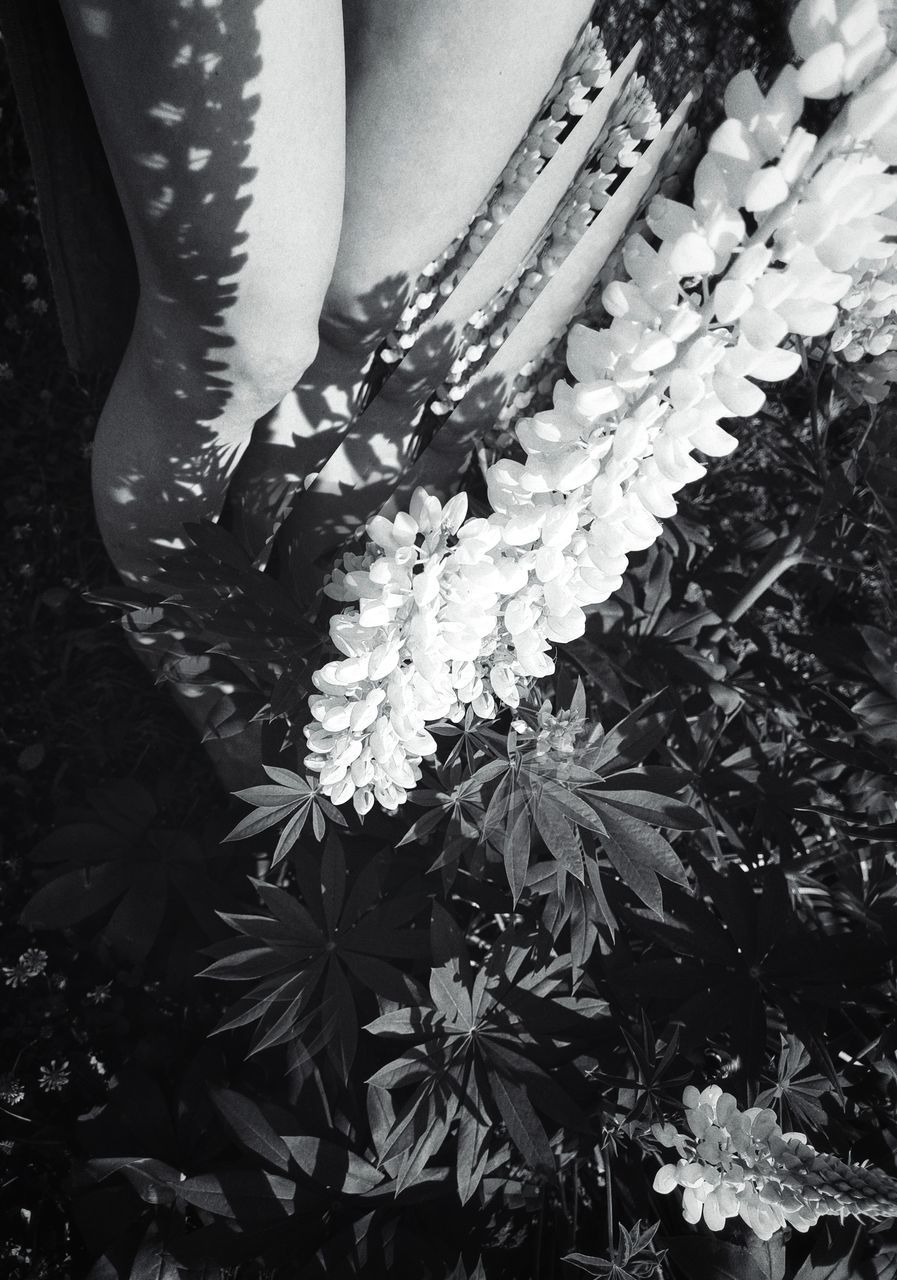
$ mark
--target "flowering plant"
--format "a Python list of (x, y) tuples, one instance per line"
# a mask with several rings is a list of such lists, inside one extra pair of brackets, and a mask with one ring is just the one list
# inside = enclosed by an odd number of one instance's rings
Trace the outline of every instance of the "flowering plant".
[[(787, 65), (764, 96), (750, 71), (735, 76), (725, 94), (726, 116), (696, 169), (692, 206), (658, 195), (648, 211), (646, 232), (631, 235), (622, 252), (627, 278), (608, 283), (601, 298), (612, 323), (600, 331), (577, 325), (568, 335), (567, 362), (574, 381), (556, 384), (552, 408), (517, 423), (515, 435), (525, 459), (499, 458), (486, 474), (491, 515), (466, 521), (463, 494), (447, 504), (418, 491), (409, 512), (368, 522), (366, 549), (343, 557), (325, 591), (348, 606), (330, 621), (331, 640), (342, 656), (316, 672), (306, 767), (319, 773), (325, 794), (365, 814), (375, 798), (389, 810), (402, 803), (419, 777), (420, 759), (436, 750), (428, 724), (462, 718), (467, 706), (486, 718), (500, 705), (514, 707), (534, 680), (552, 674), (551, 643), (575, 641), (585, 630), (586, 612), (620, 588), (630, 554), (651, 545), (677, 507), (674, 494), (706, 472), (693, 451), (712, 457), (729, 454), (737, 442), (720, 421), (757, 414), (766, 399), (760, 385), (788, 378), (800, 367), (800, 351), (785, 339), (854, 331), (839, 322), (838, 302), (862, 298), (870, 276), (893, 255), (897, 178), (887, 170), (896, 148), (897, 66), (887, 47), (886, 10), (871, 2), (851, 4), (831, 22), (813, 3), (799, 4), (790, 26), (801, 67)], [(825, 135), (818, 137), (799, 124), (806, 99), (829, 99), (852, 95)], [(879, 330), (869, 340), (881, 355), (892, 338)]]
[(662, 1147), (673, 1148), (680, 1154), (676, 1164), (666, 1164), (655, 1174), (654, 1190), (666, 1195), (677, 1187), (683, 1188), (683, 1214), (688, 1222), (704, 1221), (711, 1230), (721, 1231), (727, 1219), (737, 1215), (764, 1241), (788, 1225), (804, 1233), (824, 1215), (853, 1213), (876, 1217), (893, 1217), (897, 1208), (897, 1179), (817, 1153), (801, 1134), (783, 1133), (772, 1110), (756, 1107), (741, 1111), (735, 1098), (715, 1084), (700, 1091), (690, 1085), (683, 1094), (689, 1135), (682, 1135), (670, 1124), (654, 1124), (653, 1134)]
[[(57, 1032), (46, 1038), (40, 992), (58, 969), (57, 952), (16, 933), (3, 956), (12, 1036), (26, 1046), (4, 1092), (23, 1182), (63, 1131), (74, 1168), (78, 1219), (99, 1274), (217, 1276), (364, 1274), (507, 1280), (572, 1268), (594, 1275), (752, 1280), (893, 1267), (893, 1141), (894, 1073), (893, 644), (890, 621), (887, 361), (838, 347), (842, 328), (867, 344), (886, 323), (874, 282), (892, 269), (893, 177), (889, 162), (889, 10), (876, 4), (800, 4), (793, 21), (800, 63), (770, 79), (736, 76), (690, 193), (684, 168), (692, 146), (661, 128), (657, 65), (615, 99), (559, 215), (483, 322), (462, 332), (463, 364), (427, 389), (455, 413), (597, 238), (609, 252), (566, 343), (568, 377), (554, 389), (555, 334), (513, 386), (515, 433), (488, 432), (458, 496), (421, 489), (368, 523), (365, 539), (342, 555), (327, 584), (328, 648), (305, 606), (219, 527), (192, 528), (190, 549), (168, 562), (168, 600), (131, 617), (133, 627), (181, 637), (167, 673), (199, 679), (209, 654), (234, 659), (233, 677), (209, 730), (224, 733), (253, 716), (266, 722), (265, 779), (237, 793), (238, 815), (180, 775), (156, 796), (135, 784), (95, 788), (34, 851), (21, 929), (58, 931), (83, 968), (84, 1013), (66, 1019), (53, 992)], [(525, 197), (609, 84), (610, 62), (590, 32), (529, 152), (460, 243), (472, 270)], [(394, 364), (439, 303), (421, 299), (386, 348)], [(462, 279), (451, 256), (427, 280), (454, 297)], [(741, 415), (740, 449), (726, 428)]]

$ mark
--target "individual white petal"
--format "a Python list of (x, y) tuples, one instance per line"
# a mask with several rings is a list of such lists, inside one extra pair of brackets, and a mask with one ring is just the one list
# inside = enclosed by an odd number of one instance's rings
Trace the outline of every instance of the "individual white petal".
[(372, 808), (374, 801), (374, 797), (372, 792), (368, 786), (361, 789), (355, 790), (352, 796), (353, 805), (359, 816), (364, 816)]
[(809, 58), (815, 51), (832, 38), (838, 19), (836, 0), (800, 0), (793, 13), (789, 23), (789, 33), (796, 52), (803, 59)]
[(623, 496), (619, 482), (607, 477), (599, 475), (592, 484), (589, 506), (595, 516), (600, 517), (609, 515), (621, 504)]
[(462, 491), (453, 496), (446, 504), (442, 512), (442, 523), (449, 532), (457, 533), (466, 518), (468, 507), (468, 497), (466, 492)]
[(648, 430), (634, 418), (628, 418), (619, 424), (613, 438), (613, 455), (614, 459), (621, 462), (641, 455), (649, 448)]
[(751, 416), (759, 411), (765, 401), (765, 394), (759, 387), (742, 377), (732, 376), (718, 370), (714, 375), (713, 382), (714, 390), (728, 411), (735, 416), (744, 417)]
[(674, 1190), (678, 1185), (678, 1177), (676, 1164), (666, 1164), (656, 1171), (652, 1186), (654, 1191), (660, 1194), (668, 1194)]
[(751, 213), (764, 213), (776, 207), (786, 200), (789, 194), (789, 187), (777, 166), (767, 166), (753, 175), (746, 185), (744, 207)]
[(365, 628), (376, 628), (388, 625), (392, 618), (392, 611), (387, 605), (376, 599), (361, 599), (359, 609), (359, 624)]
[(762, 353), (762, 358), (754, 370), (754, 376), (765, 382), (771, 382), (784, 380), (792, 376), (800, 366), (801, 362), (800, 354), (793, 349), (773, 348)]
[(539, 512), (532, 510), (513, 517), (506, 522), (503, 531), (504, 541), (511, 546), (525, 546), (537, 540), (541, 534), (542, 517)]
[(817, 49), (800, 68), (798, 74), (798, 86), (804, 96), (812, 99), (829, 100), (837, 96), (842, 90), (845, 62), (845, 48), (839, 41), (835, 40)]
[(649, 511), (656, 516), (662, 518), (669, 518), (676, 514), (677, 504), (668, 487), (660, 478), (652, 478), (641, 476), (635, 480), (633, 487), (639, 498)]
[(713, 295), (714, 313), (721, 324), (728, 325), (735, 321), (751, 307), (753, 300), (753, 292), (747, 284), (736, 280), (724, 280), (717, 285)]
[(630, 362), (631, 368), (640, 373), (651, 372), (672, 362), (676, 358), (677, 347), (675, 342), (669, 337), (662, 333), (655, 333), (645, 337)]
[(675, 241), (670, 248), (669, 257), (670, 268), (680, 278), (692, 276), (707, 276), (715, 270), (716, 256), (706, 237), (696, 232), (686, 232)]
[(506, 664), (498, 664), (490, 671), (490, 682), (492, 689), (501, 702), (508, 706), (515, 707), (519, 705), (520, 694), (510, 670)]
[(594, 420), (612, 412), (625, 403), (625, 393), (613, 382), (603, 378), (593, 382), (584, 383), (575, 387), (574, 398), (576, 411), (589, 420)]
[(738, 440), (713, 421), (709, 420), (697, 429), (691, 436), (691, 445), (710, 457), (722, 457), (732, 452), (737, 446)]
[(753, 347), (760, 349), (777, 346), (787, 336), (788, 328), (783, 317), (777, 312), (761, 306), (753, 306), (747, 310), (741, 318), (739, 331)]
[(750, 125), (752, 119), (764, 110), (765, 100), (752, 71), (746, 70), (735, 75), (729, 82), (724, 93), (724, 107), (727, 116), (736, 118), (745, 124)]
[(786, 144), (778, 163), (779, 170), (783, 178), (789, 185), (793, 185), (804, 170), (814, 151), (817, 141), (817, 136), (799, 126), (793, 131)]
[(586, 618), (582, 608), (575, 606), (562, 613), (553, 613), (549, 615), (545, 625), (547, 638), (560, 643), (568, 643), (584, 635)]
[(675, 410), (687, 410), (700, 403), (706, 395), (706, 389), (704, 381), (699, 375), (688, 369), (677, 369), (671, 374), (668, 391), (668, 397)]
[(716, 1189), (707, 1196), (703, 1206), (703, 1218), (708, 1228), (712, 1231), (720, 1231), (725, 1227), (726, 1217), (721, 1208)]
[(335, 733), (342, 732), (349, 728), (352, 711), (356, 704), (341, 700), (337, 703), (331, 704), (321, 718), (322, 727), (329, 732)]
[(885, 31), (881, 26), (877, 26), (852, 46), (848, 45), (845, 50), (845, 56), (843, 72), (843, 88), (848, 92), (854, 89), (872, 72), (887, 44)]
[(821, 336), (834, 327), (837, 319), (837, 308), (832, 304), (811, 301), (803, 299), (790, 299), (780, 304), (778, 309), (787, 323), (790, 332), (810, 337)]
[[(329, 796), (333, 803), (338, 806), (345, 803), (354, 796), (356, 788), (354, 783), (351, 778), (347, 776), (336, 782), (330, 785)], [(325, 786), (329, 785), (325, 781), (325, 771), (321, 771), (321, 784)]]

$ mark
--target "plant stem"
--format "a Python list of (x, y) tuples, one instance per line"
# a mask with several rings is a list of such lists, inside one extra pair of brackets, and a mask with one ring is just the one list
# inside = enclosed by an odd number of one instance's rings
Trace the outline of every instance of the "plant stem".
[(736, 621), (790, 568), (800, 563), (803, 557), (802, 541), (798, 535), (793, 535), (778, 547), (773, 549), (772, 558), (765, 560), (747, 589), (725, 614), (725, 620), (730, 623)]
[[(770, 549), (743, 593), (723, 614), (724, 624), (737, 622), (787, 570), (801, 563), (804, 554), (806, 537), (809, 530), (803, 527), (803, 521), (798, 530), (781, 540)], [(709, 638), (712, 643), (718, 642), (726, 634), (726, 625), (721, 625), (712, 632)]]
[(610, 1150), (610, 1144), (606, 1143), (602, 1150), (604, 1165), (606, 1196), (606, 1210), (608, 1241), (608, 1258), (613, 1257), (614, 1241), (614, 1219), (612, 1173)]

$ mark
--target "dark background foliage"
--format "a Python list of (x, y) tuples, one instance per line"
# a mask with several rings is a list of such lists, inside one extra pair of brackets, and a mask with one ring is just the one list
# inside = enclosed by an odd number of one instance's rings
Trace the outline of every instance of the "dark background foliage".
[[(857, 406), (809, 350), (806, 375), (740, 432), (742, 447), (692, 492), (669, 530), (566, 654), (552, 698), (568, 715), (577, 768), (608, 780), (597, 785), (573, 771), (546, 717), (508, 754), (506, 729), (444, 737), (443, 765), (397, 822), (375, 817), (348, 836), (331, 820), (323, 844), (314, 837), (312, 806), (286, 774), (259, 801), (293, 803), (309, 820), (284, 859), (270, 866), (279, 828), (257, 826), (243, 843), (222, 840), (248, 808), (222, 796), (189, 730), (126, 652), (117, 624), (83, 599), (111, 585), (89, 504), (89, 447), (102, 390), (69, 374), (55, 326), (26, 156), (4, 80), (2, 230), (3, 504), (10, 532), (3, 568), (4, 792), (0, 1053), (4, 1275), (24, 1277), (392, 1275), (517, 1278), (615, 1274), (800, 1278), (897, 1275), (893, 1232), (839, 1224), (763, 1249), (735, 1226), (721, 1238), (684, 1228), (676, 1199), (653, 1196), (648, 1121), (676, 1113), (683, 1083), (719, 1080), (746, 1104), (760, 1099), (822, 1149), (894, 1170), (895, 727), (895, 480), (892, 409)], [(778, 6), (737, 5), (725, 14), (773, 62), (782, 24)], [(590, 738), (585, 713), (618, 731)], [(742, 615), (738, 609), (761, 579), (770, 584)], [(232, 982), (193, 979), (206, 965)], [(560, 1262), (572, 1250), (594, 1262)]]

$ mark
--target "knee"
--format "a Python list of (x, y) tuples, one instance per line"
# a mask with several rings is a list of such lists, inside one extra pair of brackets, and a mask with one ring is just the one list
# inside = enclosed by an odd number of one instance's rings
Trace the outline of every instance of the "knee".
[(285, 297), (281, 288), (254, 291), (252, 297), (238, 302), (225, 324), (227, 346), (222, 347), (221, 354), (227, 365), (226, 377), (232, 382), (232, 395), (253, 405), (260, 416), (276, 406), (295, 386), (315, 358), (319, 343), (317, 311), (307, 314), (293, 293)]
[(267, 323), (254, 324), (249, 331), (233, 333), (233, 345), (227, 349), (227, 377), (231, 383), (231, 393), (236, 400), (246, 403), (259, 418), (277, 406), (295, 387), (316, 356), (319, 342), (317, 327)]
[(317, 355), (318, 341), (318, 313), (305, 308), (293, 292), (284, 287), (290, 282), (238, 290), (232, 304), (211, 320), (171, 288), (142, 298), (132, 340), (152, 381), (162, 391), (177, 382), (180, 398), (201, 416), (216, 416), (213, 406), (260, 417), (275, 407), (294, 387)]

